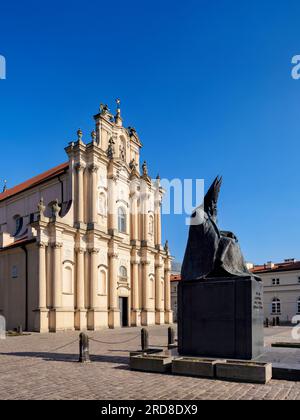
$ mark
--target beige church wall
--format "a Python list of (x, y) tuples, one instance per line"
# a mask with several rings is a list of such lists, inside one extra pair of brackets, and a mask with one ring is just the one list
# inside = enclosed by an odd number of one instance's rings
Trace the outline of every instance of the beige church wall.
[(120, 269), (122, 266), (126, 268), (127, 272), (127, 279), (126, 286), (129, 287), (130, 287), (131, 272), (131, 266), (130, 261), (131, 259), (130, 250), (119, 248), (118, 255), (118, 271), (117, 269), (118, 277), (118, 283), (122, 283), (122, 281), (120, 278)]
[(108, 143), (111, 136), (111, 129), (107, 128), (109, 127), (108, 123), (105, 127), (103, 124), (100, 137), (100, 146), (103, 150), (107, 150), (108, 146)]
[(90, 290), (89, 283), (90, 273), (89, 254), (88, 252), (85, 252), (84, 259), (84, 286), (85, 308), (87, 309), (90, 305)]
[(5, 253), (1, 252), (0, 255), (0, 314), (3, 314), (4, 309), (5, 305), (5, 300), (6, 298), (4, 286), (5, 286), (5, 270), (6, 266), (5, 261)]
[(97, 276), (98, 274), (97, 283), (97, 306), (104, 310), (108, 310), (108, 294), (109, 290), (108, 271), (108, 259), (107, 255), (108, 251), (107, 242), (105, 241), (99, 241), (98, 244), (99, 248), (98, 261), (98, 269)]
[(155, 264), (154, 255), (151, 254), (147, 257), (150, 262), (149, 268), (148, 283), (147, 288), (148, 286), (148, 291), (149, 301), (148, 308), (152, 310), (153, 311), (155, 311), (155, 304), (156, 296), (155, 283), (156, 279), (155, 278)]
[(90, 182), (89, 171), (87, 167), (84, 171), (83, 178), (83, 191), (84, 211), (84, 215), (83, 219), (86, 224), (89, 222), (90, 214), (90, 202), (89, 198)]
[(74, 187), (73, 183), (74, 183), (73, 179), (74, 175), (73, 175), (68, 172), (68, 173), (62, 176), (61, 180), (63, 184), (63, 201), (66, 203), (71, 202), (67, 212), (66, 213), (63, 217), (63, 222), (68, 225), (72, 226), (74, 225), (75, 215), (75, 209), (73, 197), (74, 197), (74, 192), (73, 194)]
[(137, 163), (137, 168), (138, 172), (140, 170), (139, 165), (140, 156), (139, 147), (135, 145), (132, 144), (130, 150), (130, 160), (131, 162), (134, 158), (136, 165)]
[[(42, 196), (44, 203), (46, 207), (45, 216), (48, 217), (52, 217), (52, 204), (58, 199), (61, 203), (62, 195), (61, 185), (57, 179), (55, 179), (40, 188), (39, 195), (35, 200), (34, 205), (34, 210), (32, 211), (36, 212), (37, 210), (38, 202)], [(66, 200), (66, 193), (64, 194)]]
[(38, 295), (39, 291), (38, 270), (38, 265), (35, 263), (38, 259), (38, 248), (35, 242), (26, 246), (28, 254), (28, 328), (30, 331), (34, 331), (37, 323), (36, 319), (39, 315), (37, 311), (39, 307)]
[(63, 236), (62, 259), (62, 307), (67, 309), (70, 308), (74, 309), (75, 305), (75, 251), (75, 242), (73, 236), (64, 234)]
[[(126, 234), (119, 232), (119, 234), (128, 244), (130, 240), (130, 211), (129, 194), (130, 194), (128, 182), (127, 181), (125, 172), (121, 171), (120, 176), (120, 177), (117, 182), (116, 189), (116, 214), (118, 214), (118, 210), (119, 208), (123, 208), (125, 210), (126, 214)], [(128, 173), (127, 176), (128, 178)]]
[(101, 231), (106, 232), (107, 232), (107, 225), (108, 221), (107, 214), (107, 210), (108, 206), (107, 201), (107, 171), (106, 166), (101, 163), (99, 165), (98, 176), (97, 199), (98, 224), (101, 228)]
[(20, 325), (22, 325), (25, 329), (25, 312), (26, 308), (25, 301), (25, 287), (26, 283), (25, 272), (25, 253), (22, 249), (18, 248), (3, 252), (1, 252), (0, 262), (1, 268), (0, 270), (2, 274), (1, 277), (2, 288), (5, 297), (2, 301), (1, 310), (2, 308), (2, 314), (6, 319), (6, 328), (12, 330)]
[[(0, 203), (0, 225), (6, 224), (6, 231), (12, 235), (15, 235), (15, 216), (28, 217), (28, 219), (23, 224), (23, 228), (20, 234), (25, 231), (28, 223), (30, 214), (37, 212), (37, 208), (40, 198), (43, 197), (46, 207), (45, 216), (48, 217), (52, 215), (52, 210), (48, 205), (57, 199), (61, 201), (61, 185), (57, 179), (54, 179), (41, 186), (31, 189), (22, 193), (15, 197), (14, 196), (2, 203)], [(66, 201), (68, 198), (67, 175), (63, 181), (64, 187), (64, 194)]]
[(138, 280), (139, 288), (139, 308), (142, 309), (143, 303), (143, 287), (144, 287), (142, 275), (142, 264), (140, 263), (138, 268), (139, 276), (139, 282)]
[(52, 257), (52, 250), (51, 246), (47, 246), (46, 249), (46, 299), (46, 303), (47, 307), (51, 307), (53, 304), (53, 300), (52, 289), (51, 285), (52, 285), (53, 272)]

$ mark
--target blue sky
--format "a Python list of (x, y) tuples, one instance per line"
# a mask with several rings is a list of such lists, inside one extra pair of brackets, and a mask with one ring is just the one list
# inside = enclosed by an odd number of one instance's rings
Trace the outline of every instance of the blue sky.
[[(136, 0), (105, 2), (95, 1), (29, 1), (1, 2), (0, 21), (0, 53), (7, 59), (7, 80), (0, 80), (0, 133), (1, 155), (0, 180), (7, 179), (9, 187), (66, 160), (64, 148), (80, 126), (87, 137), (93, 128), (93, 115), (97, 112), (100, 102), (107, 102), (113, 109), (116, 96), (121, 98), (124, 124), (136, 126), (144, 145), (141, 158), (147, 158), (150, 174), (170, 178), (204, 178), (207, 186), (218, 173), (224, 178), (219, 207), (219, 222), (222, 228), (234, 231), (238, 237), (247, 260), (257, 263), (293, 257), (300, 258), (299, 240), (300, 236), (300, 170), (299, 166), (300, 144), (300, 82), (291, 78), (291, 58), (300, 52), (300, 3), (296, 0), (242, 0), (188, 0), (184, 2)], [(164, 216), (163, 237), (169, 239), (172, 252), (179, 261), (184, 253), (187, 235), (184, 216)]]

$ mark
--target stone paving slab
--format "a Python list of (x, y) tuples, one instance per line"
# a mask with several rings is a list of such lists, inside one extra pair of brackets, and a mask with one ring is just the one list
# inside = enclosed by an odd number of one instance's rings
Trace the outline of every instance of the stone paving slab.
[[(267, 385), (244, 384), (188, 377), (130, 371), (128, 364), (129, 358), (127, 353), (140, 347), (139, 328), (107, 330), (97, 332), (89, 332), (90, 336), (98, 340), (119, 344), (102, 344), (91, 341), (90, 348), (92, 363), (88, 364), (78, 364), (78, 332), (70, 332), (51, 334), (33, 334), (29, 336), (10, 337), (5, 340), (0, 340), (0, 399), (92, 399), (107, 400), (118, 399), (165, 400), (172, 399), (176, 400), (185, 399), (189, 400), (246, 399), (300, 399), (300, 383), (273, 380)], [(167, 326), (149, 327), (150, 341), (151, 346), (162, 346), (167, 344)], [(279, 334), (289, 335), (289, 331), (285, 330)], [(73, 343), (63, 348), (57, 349), (69, 343)]]

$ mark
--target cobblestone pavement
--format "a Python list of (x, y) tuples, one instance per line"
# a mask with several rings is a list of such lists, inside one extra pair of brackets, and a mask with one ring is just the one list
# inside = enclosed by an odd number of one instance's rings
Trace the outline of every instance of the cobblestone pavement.
[[(90, 341), (90, 352), (92, 356), (92, 363), (83, 365), (78, 363), (78, 332), (68, 332), (52, 334), (33, 334), (26, 336), (10, 337), (5, 340), (0, 340), (0, 399), (98, 399), (102, 400), (121, 399), (143, 399), (147, 400), (168, 399), (277, 399), (300, 399), (300, 383), (289, 382), (272, 380), (268, 385), (243, 384), (212, 380), (137, 372), (130, 371), (128, 367), (128, 351), (140, 348), (139, 328), (107, 330), (99, 332), (89, 332), (89, 336), (99, 340), (117, 344), (102, 344)], [(163, 326), (149, 327), (150, 345), (165, 345), (167, 340), (167, 327)], [(279, 337), (289, 337), (289, 329), (278, 328), (266, 331), (268, 344)], [(60, 347), (69, 343), (73, 343), (65, 347)]]

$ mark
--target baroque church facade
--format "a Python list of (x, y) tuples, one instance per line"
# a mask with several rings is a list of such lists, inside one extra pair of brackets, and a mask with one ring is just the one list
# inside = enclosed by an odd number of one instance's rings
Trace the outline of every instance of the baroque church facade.
[(84, 141), (81, 129), (77, 133), (77, 139), (66, 147), (67, 162), (13, 188), (4, 190), (0, 195), (0, 315), (5, 317), (8, 329), (14, 329), (21, 325), (25, 330), (43, 332), (65, 330), (94, 330), (107, 327), (135, 326), (172, 323), (170, 287), (171, 256), (167, 244), (163, 247), (161, 243), (161, 204), (163, 193), (158, 176), (154, 183), (149, 177), (146, 162), (140, 168), (140, 152), (142, 145), (135, 129), (123, 127), (119, 101), (117, 101), (117, 111), (114, 117), (106, 105), (101, 105), (99, 113), (94, 116), (95, 127), (88, 142)]

